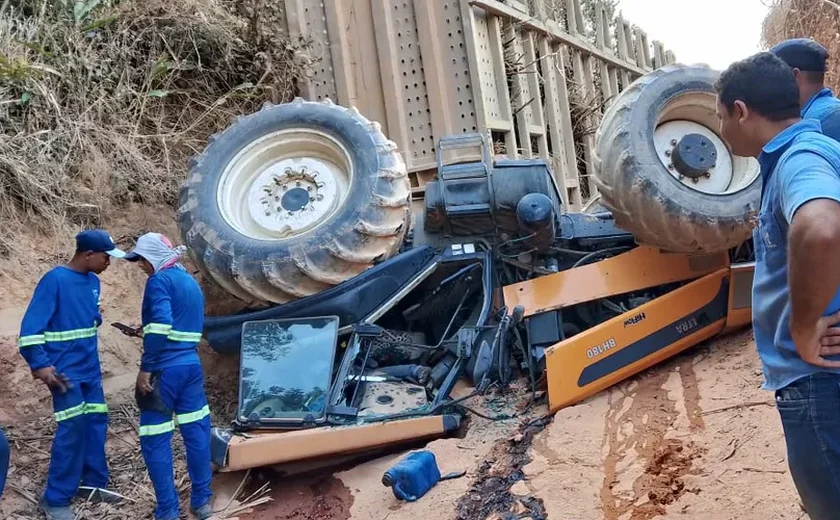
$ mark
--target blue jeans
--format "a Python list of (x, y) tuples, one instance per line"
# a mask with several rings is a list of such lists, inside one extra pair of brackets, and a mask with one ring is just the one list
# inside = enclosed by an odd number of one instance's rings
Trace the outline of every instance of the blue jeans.
[(0, 430), (0, 495), (1, 497), (5, 486), (10, 459), (10, 447), (7, 439), (1, 427)]
[(836, 519), (840, 510), (840, 374), (818, 373), (801, 379), (775, 392), (777, 408), (780, 414), (786, 441), (788, 462), (792, 478), (811, 520), (825, 520)]

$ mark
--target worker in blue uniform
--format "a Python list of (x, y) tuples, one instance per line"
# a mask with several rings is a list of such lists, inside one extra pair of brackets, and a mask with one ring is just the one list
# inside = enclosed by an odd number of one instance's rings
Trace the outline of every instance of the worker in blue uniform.
[(179, 516), (179, 502), (174, 480), (171, 439), (177, 421), (186, 446), (188, 471), (192, 485), (190, 510), (202, 520), (212, 515), (211, 492), (210, 413), (204, 389), (204, 377), (197, 349), (204, 325), (204, 296), (198, 284), (179, 262), (182, 248), (174, 248), (167, 237), (158, 233), (148, 233), (138, 238), (135, 249), (126, 255), (127, 260), (135, 262), (148, 276), (142, 304), (143, 350), (137, 382), (136, 394), (140, 411), (140, 438), (141, 450), (153, 484), (157, 502), (154, 516), (158, 520), (177, 520)]
[(821, 133), (819, 119), (802, 119), (797, 82), (788, 65), (772, 53), (765, 52), (731, 65), (717, 81), (717, 109), (722, 135), (736, 155), (757, 157), (763, 182), (758, 224), (753, 234), (756, 260), (752, 296), (754, 337), (764, 376), (763, 388), (773, 392), (783, 428), (791, 476), (811, 520), (837, 519), (840, 511), (840, 361), (836, 356), (840, 351), (825, 342), (840, 321), (840, 156), (840, 143)]
[(840, 101), (825, 84), (826, 65), (829, 55), (826, 48), (814, 40), (805, 38), (797, 38), (783, 41), (769, 51), (779, 57), (792, 68), (798, 85), (800, 94), (801, 114), (802, 118), (811, 118), (819, 120), (824, 134), (840, 142)]
[(0, 427), (0, 498), (2, 496), (5, 486), (10, 460), (10, 446), (4, 431)]
[(112, 257), (121, 258), (126, 254), (117, 248), (110, 236), (103, 230), (88, 230), (77, 234), (75, 254), (68, 264), (54, 267), (40, 279), (23, 318), (20, 330), (19, 351), (36, 377), (46, 384), (51, 392), (57, 429), (53, 441), (46, 489), (39, 503), (48, 520), (73, 520), (75, 516), (69, 506), (74, 496), (85, 496), (94, 500), (119, 501), (119, 497), (106, 489), (109, 478), (105, 450), (108, 419), (101, 378), (101, 370), (98, 352), (98, 327), (102, 324), (99, 275), (107, 269)]

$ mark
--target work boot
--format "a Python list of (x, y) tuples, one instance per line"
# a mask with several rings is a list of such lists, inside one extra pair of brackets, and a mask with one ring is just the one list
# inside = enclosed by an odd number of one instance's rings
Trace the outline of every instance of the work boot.
[(210, 518), (213, 514), (213, 510), (210, 502), (209, 502), (197, 508), (190, 507), (191, 513), (195, 515), (200, 520), (205, 520)]
[(54, 507), (47, 504), (43, 496), (39, 499), (39, 507), (45, 515), (47, 520), (75, 520), (75, 516), (70, 507), (66, 506), (62, 507)]
[(122, 502), (123, 498), (121, 495), (107, 489), (88, 486), (79, 486), (76, 494), (76, 498), (80, 498), (94, 504), (102, 502), (110, 504), (114, 504)]

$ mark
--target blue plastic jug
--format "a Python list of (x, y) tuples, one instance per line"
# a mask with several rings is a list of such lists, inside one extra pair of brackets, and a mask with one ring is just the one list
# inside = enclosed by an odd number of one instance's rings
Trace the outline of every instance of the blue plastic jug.
[(410, 502), (415, 501), (423, 496), (440, 481), (462, 476), (467, 472), (454, 472), (442, 477), (439, 471), (434, 453), (426, 450), (411, 453), (386, 471), (382, 478), (382, 484), (391, 488), (396, 498)]

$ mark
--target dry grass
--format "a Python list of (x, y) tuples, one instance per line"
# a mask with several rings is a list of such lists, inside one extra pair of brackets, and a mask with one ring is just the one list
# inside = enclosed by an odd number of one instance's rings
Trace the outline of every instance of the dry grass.
[(833, 0), (775, 0), (771, 6), (762, 26), (762, 46), (769, 48), (783, 40), (790, 38), (806, 37), (813, 38), (825, 46), (831, 55), (827, 77), (827, 84), (836, 92), (840, 92), (840, 32), (840, 4)]
[[(297, 50), (308, 42), (291, 43), (279, 29), (285, 21), (281, 0), (141, 0), (75, 2), (68, 0), (13, 0), (0, 3), (6, 9), (0, 16), (0, 227), (0, 256), (11, 251), (17, 234), (34, 229), (51, 235), (60, 228), (98, 225), (126, 203), (176, 205), (178, 189), (186, 174), (188, 158), (203, 149), (209, 136), (225, 127), (234, 116), (254, 111), (265, 101), (283, 102), (295, 94), (295, 80), (306, 68)], [(88, 12), (83, 6), (97, 4)]]

